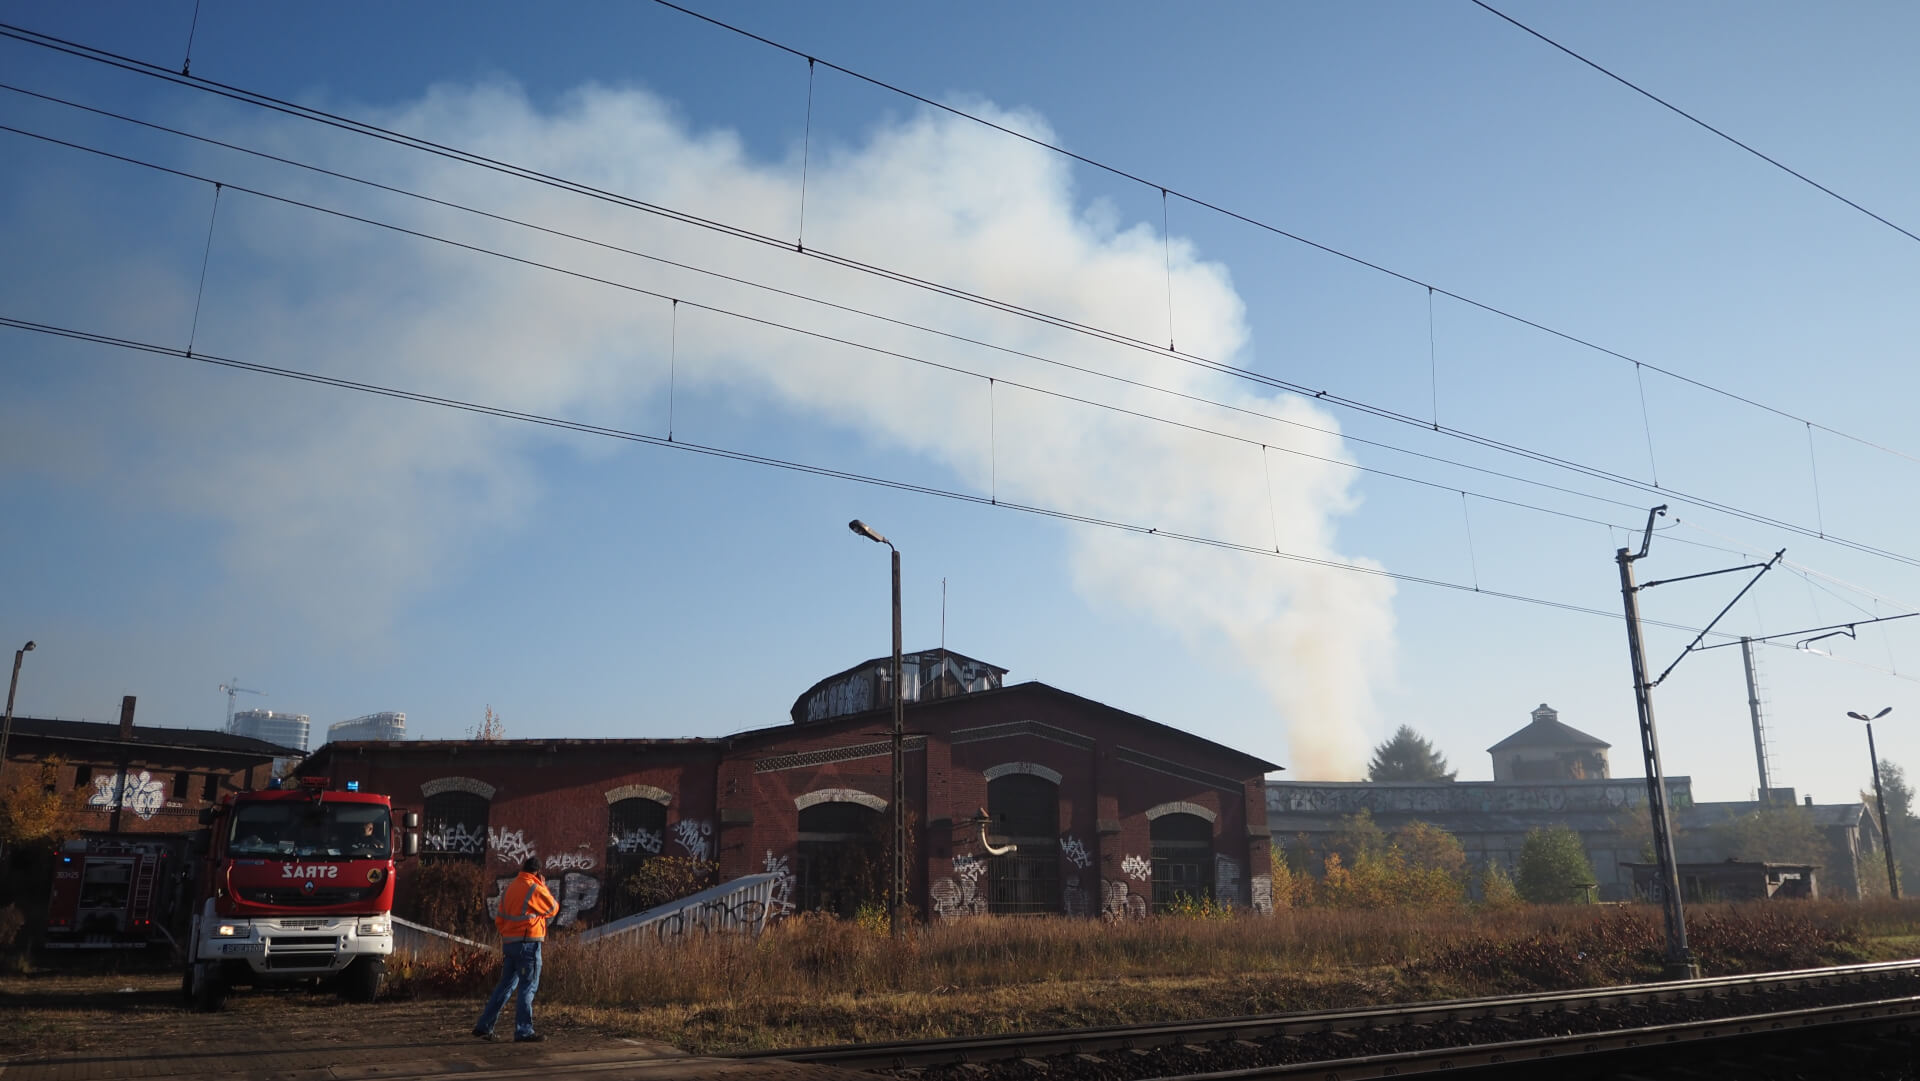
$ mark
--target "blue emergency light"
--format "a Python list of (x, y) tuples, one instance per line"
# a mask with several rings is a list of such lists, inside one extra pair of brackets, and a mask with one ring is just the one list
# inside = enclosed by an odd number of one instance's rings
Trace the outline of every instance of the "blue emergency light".
[(360, 786), (358, 780), (351, 780), (346, 783), (346, 791), (351, 792), (358, 792)]

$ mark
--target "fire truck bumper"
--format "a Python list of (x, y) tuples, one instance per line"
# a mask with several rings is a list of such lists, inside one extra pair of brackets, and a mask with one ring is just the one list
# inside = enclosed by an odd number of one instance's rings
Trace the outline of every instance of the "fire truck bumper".
[(242, 962), (258, 977), (294, 977), (335, 974), (362, 957), (384, 958), (393, 951), (392, 922), (386, 914), (375, 916), (277, 919), (230, 919), (215, 921), (206, 928), (196, 951), (201, 961)]

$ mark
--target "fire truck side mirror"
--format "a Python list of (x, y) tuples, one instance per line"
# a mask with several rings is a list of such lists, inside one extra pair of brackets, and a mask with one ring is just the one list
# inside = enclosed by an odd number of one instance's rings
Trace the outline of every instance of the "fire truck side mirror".
[(403, 820), (404, 828), (410, 830), (417, 830), (420, 826), (420, 816), (418, 812), (410, 811), (405, 812)]
[(403, 835), (402, 846), (402, 854), (407, 857), (413, 857), (418, 855), (420, 838), (418, 832), (408, 831)]

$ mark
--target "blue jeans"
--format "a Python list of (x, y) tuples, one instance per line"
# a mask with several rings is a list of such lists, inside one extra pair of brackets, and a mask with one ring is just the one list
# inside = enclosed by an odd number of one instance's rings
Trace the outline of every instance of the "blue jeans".
[(476, 1032), (490, 1033), (508, 998), (519, 984), (516, 1006), (515, 1035), (519, 1039), (533, 1035), (533, 999), (538, 986), (541, 967), (541, 942), (537, 940), (503, 943), (504, 960), (502, 976), (475, 1026)]

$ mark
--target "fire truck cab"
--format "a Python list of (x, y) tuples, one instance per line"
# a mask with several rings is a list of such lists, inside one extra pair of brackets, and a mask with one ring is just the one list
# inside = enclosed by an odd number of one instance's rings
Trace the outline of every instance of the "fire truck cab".
[(417, 814), (396, 825), (388, 796), (359, 792), (355, 782), (336, 792), (325, 778), (303, 778), (299, 786), (232, 794), (204, 814), (210, 828), (206, 856), (201, 862), (182, 985), (183, 996), (195, 1010), (218, 1010), (230, 987), (329, 979), (349, 1001), (372, 1002), (377, 996), (393, 946), (392, 908), (397, 860), (418, 853)]

